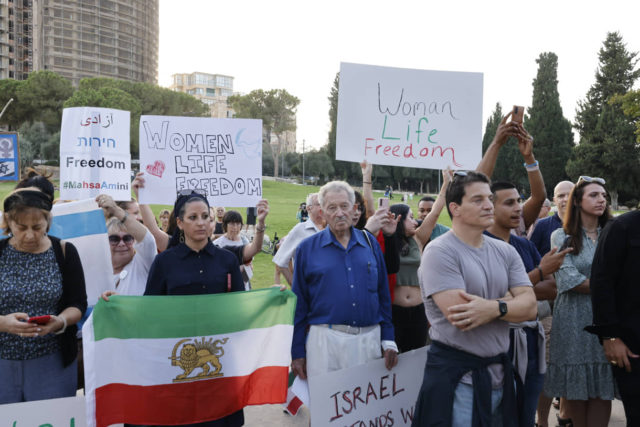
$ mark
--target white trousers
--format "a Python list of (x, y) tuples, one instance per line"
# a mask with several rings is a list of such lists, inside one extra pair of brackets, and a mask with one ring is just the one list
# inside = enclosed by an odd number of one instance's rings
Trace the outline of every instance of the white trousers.
[(306, 343), (307, 365), (307, 375), (311, 377), (329, 372), (356, 366), (381, 357), (380, 325), (376, 325), (369, 331), (355, 335), (342, 332), (322, 326), (311, 325)]

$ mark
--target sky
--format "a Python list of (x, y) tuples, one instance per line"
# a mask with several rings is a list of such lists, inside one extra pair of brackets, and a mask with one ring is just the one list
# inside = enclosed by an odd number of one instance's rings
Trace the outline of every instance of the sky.
[(431, 70), (481, 72), (484, 76), (483, 101), (483, 127), (499, 101), (506, 113), (514, 104), (530, 106), (532, 97), (532, 83), (537, 71), (536, 59), (544, 51), (558, 54), (558, 87), (564, 116), (573, 121), (578, 104), (595, 80), (599, 51), (608, 32), (619, 31), (631, 52), (640, 51), (640, 2), (627, 0), (610, 2), (583, 0), (492, 1), (370, 0), (333, 0), (311, 1), (267, 0), (255, 1), (233, 0), (160, 0), (159, 85), (169, 87), (173, 73), (201, 72), (234, 76), (234, 91), (247, 93), (255, 89), (285, 89), (300, 99), (297, 115), (298, 150), (316, 148), (326, 144), (329, 128), (329, 93), (341, 62)]

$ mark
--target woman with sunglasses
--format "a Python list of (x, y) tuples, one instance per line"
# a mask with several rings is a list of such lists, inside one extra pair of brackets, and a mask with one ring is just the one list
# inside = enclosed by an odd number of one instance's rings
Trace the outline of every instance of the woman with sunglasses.
[(105, 212), (108, 218), (107, 227), (113, 272), (113, 288), (103, 294), (103, 298), (116, 293), (122, 295), (143, 295), (150, 267), (157, 253), (157, 246), (154, 238), (144, 225), (137, 221), (135, 217), (117, 205), (111, 196), (102, 194), (96, 198), (96, 202)]
[(590, 293), (590, 273), (598, 237), (602, 229), (611, 216), (604, 179), (581, 176), (570, 194), (562, 227), (551, 234), (551, 247), (560, 247), (565, 245), (574, 249), (565, 258), (561, 267), (555, 274), (558, 296), (555, 300), (550, 345), (550, 355), (544, 389), (546, 395), (565, 397), (566, 412), (575, 426), (607, 426), (611, 410), (611, 401), (614, 397), (614, 380), (612, 370), (597, 337), (583, 330), (592, 323), (592, 307)]

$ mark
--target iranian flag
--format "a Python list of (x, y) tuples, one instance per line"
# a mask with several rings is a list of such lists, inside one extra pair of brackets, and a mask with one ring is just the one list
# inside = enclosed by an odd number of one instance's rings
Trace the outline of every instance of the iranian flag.
[(221, 418), (249, 405), (286, 402), (295, 299), (293, 292), (271, 289), (210, 295), (176, 296), (111, 296), (109, 302), (100, 300), (83, 328), (84, 361), (88, 425), (101, 427), (116, 423), (173, 425), (199, 422)]

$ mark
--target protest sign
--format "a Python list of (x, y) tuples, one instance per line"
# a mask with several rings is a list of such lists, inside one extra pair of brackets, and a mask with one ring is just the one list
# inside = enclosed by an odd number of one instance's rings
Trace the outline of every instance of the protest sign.
[(145, 175), (145, 186), (140, 191), (140, 203), (173, 204), (179, 191), (191, 189), (206, 195), (211, 206), (229, 206), (244, 207), (255, 206), (262, 197), (262, 121), (245, 119), (222, 119), (160, 116), (142, 116), (140, 120), (140, 166)]
[(336, 153), (336, 159), (360, 162), (364, 159), (373, 164), (436, 169), (445, 169), (448, 165), (455, 169), (474, 169), (481, 158), (482, 122), (482, 91), (483, 77), (481, 73), (453, 72), (405, 69), (342, 63), (340, 73)]
[(371, 425), (382, 427), (411, 425), (415, 405), (422, 382), (427, 353), (427, 346), (419, 349), (404, 353), (399, 355), (398, 365), (390, 371), (386, 369), (382, 358), (354, 367), (309, 378), (311, 426), (367, 427)]
[(106, 290), (113, 290), (111, 256), (104, 214), (92, 198), (79, 201), (54, 204), (52, 211), (53, 216), (49, 234), (71, 243), (77, 248), (83, 268), (88, 304), (92, 307), (97, 301), (99, 296)]
[(73, 397), (45, 400), (21, 403), (1, 405), (0, 416), (0, 423), (3, 426), (20, 427), (32, 427), (36, 426), (47, 427), (82, 427), (86, 426), (86, 419), (85, 398), (82, 396)]
[(19, 180), (19, 169), (18, 135), (15, 133), (0, 133), (0, 181), (15, 181)]
[(60, 148), (60, 199), (73, 200), (94, 197), (100, 194), (109, 194), (116, 200), (131, 200), (130, 112), (105, 108), (89, 107), (64, 108), (62, 118)]

